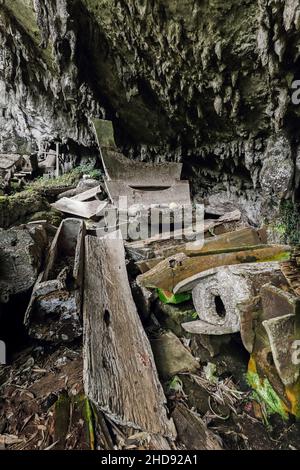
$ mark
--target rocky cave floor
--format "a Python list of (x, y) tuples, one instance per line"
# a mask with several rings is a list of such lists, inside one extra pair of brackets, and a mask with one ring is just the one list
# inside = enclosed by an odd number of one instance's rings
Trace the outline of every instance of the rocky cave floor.
[[(0, 431), (7, 448), (17, 450), (70, 449), (91, 449), (91, 438), (89, 434), (86, 414), (83, 410), (84, 396), (82, 377), (82, 342), (54, 347), (28, 341), (22, 350), (11, 355), (11, 365), (1, 368), (1, 402)], [(168, 406), (171, 411), (177, 404), (181, 404), (201, 416), (208, 428), (213, 432), (224, 449), (250, 449), (254, 450), (281, 449), (295, 450), (300, 448), (300, 425), (292, 419), (286, 422), (279, 416), (274, 415), (265, 420), (263, 405), (255, 400), (245, 380), (247, 365), (247, 357), (240, 342), (234, 340), (214, 358), (209, 357), (208, 352), (203, 349), (200, 356), (202, 369), (209, 364), (216, 364), (216, 372), (215, 379), (211, 381), (201, 374), (178, 374), (175, 381), (163, 383), (168, 399)], [(137, 433), (135, 430), (118, 426), (104, 416), (101, 426), (93, 421), (96, 437), (96, 447), (100, 449), (154, 449), (146, 433)], [(175, 449), (189, 449), (189, 438), (197, 450), (197, 433), (192, 438), (187, 433), (171, 446)], [(69, 397), (81, 397), (81, 402), (69, 408)]]
[[(287, 421), (275, 414), (269, 415), (265, 405), (248, 385), (246, 378), (249, 356), (243, 345), (239, 334), (219, 338), (215, 341), (200, 339), (183, 331), (181, 324), (194, 307), (187, 303), (180, 305), (166, 305), (156, 296), (143, 323), (150, 341), (158, 339), (167, 331), (171, 334), (174, 345), (171, 340), (163, 358), (153, 347), (158, 372), (167, 398), (169, 413), (173, 416), (175, 410), (183, 415), (187, 409), (192, 417), (201, 417), (201, 430), (184, 424), (177, 428), (178, 436), (176, 442), (168, 441), (168, 449), (219, 449), (300, 449), (300, 424), (291, 415)], [(82, 335), (66, 343), (62, 341), (50, 342), (30, 338), (23, 324), (23, 320), (30, 296), (30, 289), (26, 293), (12, 298), (1, 315), (2, 335), (8, 345), (8, 365), (0, 367), (0, 442), (6, 449), (23, 450), (48, 449), (165, 449), (159, 440), (154, 440), (146, 433), (118, 425), (103, 413), (95, 409), (84, 393), (83, 376)], [(32, 190), (25, 194), (17, 193), (11, 197), (10, 204), (14, 204), (13, 197), (18, 201), (19, 213), (12, 211), (7, 216), (13, 219), (8, 225), (20, 226), (24, 222), (47, 219), (50, 230), (48, 234), (51, 241), (54, 234), (53, 225), (59, 226), (62, 215), (50, 208), (49, 202), (53, 202), (58, 193), (75, 187), (82, 175), (78, 172), (74, 181), (70, 175), (66, 180), (43, 185), (39, 182), (34, 183), (35, 205), (31, 204)], [(133, 289), (135, 273), (129, 261), (127, 267)], [(196, 370), (190, 364), (196, 357), (200, 367)], [(182, 351), (176, 345), (179, 337)]]

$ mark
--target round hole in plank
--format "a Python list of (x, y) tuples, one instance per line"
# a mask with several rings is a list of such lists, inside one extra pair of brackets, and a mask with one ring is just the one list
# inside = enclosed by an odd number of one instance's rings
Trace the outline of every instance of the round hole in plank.
[(109, 327), (111, 322), (110, 312), (107, 309), (106, 311), (105, 309), (103, 318), (105, 323), (107, 327)]
[(215, 299), (215, 306), (217, 314), (220, 318), (225, 318), (226, 314), (226, 309), (221, 297), (218, 295), (216, 295), (214, 301)]
[(271, 351), (269, 353), (268, 351), (267, 357), (267, 361), (270, 366), (274, 366), (274, 364), (273, 355)]

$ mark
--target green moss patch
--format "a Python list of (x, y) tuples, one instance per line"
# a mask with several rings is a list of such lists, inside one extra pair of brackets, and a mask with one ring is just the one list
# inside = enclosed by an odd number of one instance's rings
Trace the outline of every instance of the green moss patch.
[(248, 370), (247, 375), (247, 381), (250, 386), (254, 389), (255, 393), (255, 398), (259, 400), (264, 402), (267, 408), (268, 415), (279, 414), (284, 420), (288, 420), (288, 413), (286, 407), (283, 402), (275, 391), (267, 378), (261, 379), (257, 373), (251, 370)]
[(157, 289), (157, 292), (160, 300), (165, 304), (170, 304), (177, 305), (187, 301), (191, 300), (191, 294), (189, 293), (184, 293), (174, 294), (171, 292), (166, 291), (162, 289)]

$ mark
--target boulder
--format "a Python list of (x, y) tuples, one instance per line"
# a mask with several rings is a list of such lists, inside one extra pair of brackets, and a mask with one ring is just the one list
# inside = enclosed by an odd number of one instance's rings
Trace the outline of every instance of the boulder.
[(168, 379), (179, 373), (188, 372), (195, 372), (199, 367), (199, 363), (172, 332), (164, 332), (160, 337), (151, 341), (151, 345), (153, 350), (155, 360), (159, 374), (164, 379)]
[(7, 230), (0, 230), (0, 302), (7, 303), (11, 296), (29, 291), (34, 285), (39, 273), (44, 257), (48, 242), (47, 234), (43, 226), (39, 225), (25, 225)]

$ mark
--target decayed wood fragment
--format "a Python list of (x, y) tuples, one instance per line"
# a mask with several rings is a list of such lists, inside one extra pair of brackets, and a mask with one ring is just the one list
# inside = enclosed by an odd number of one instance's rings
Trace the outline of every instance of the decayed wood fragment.
[(44, 341), (57, 342), (64, 341), (69, 342), (82, 335), (81, 314), (82, 307), (83, 267), (84, 256), (83, 255), (85, 230), (85, 225), (83, 221), (78, 219), (64, 219), (61, 224), (52, 242), (46, 263), (45, 269), (39, 276), (33, 290), (30, 302), (25, 315), (24, 323), (28, 330), (30, 336)]
[(291, 386), (296, 383), (300, 376), (300, 365), (293, 361), (293, 357), (294, 351), (293, 346), (296, 341), (300, 341), (300, 336), (296, 331), (296, 322), (295, 315), (291, 314), (287, 314), (276, 318), (272, 318), (263, 322), (263, 325), (267, 332), (276, 369), (284, 385)]
[(300, 366), (293, 361), (293, 355), (295, 342), (300, 340), (300, 331), (298, 327), (300, 316), (300, 298), (293, 294), (285, 291), (280, 288), (270, 284), (263, 287), (261, 291), (262, 305), (262, 310), (260, 318), (267, 332), (274, 362), (278, 373), (285, 386), (290, 386), (296, 383), (300, 375)]
[(180, 252), (192, 257), (215, 250), (222, 250), (226, 251), (240, 247), (251, 246), (256, 246), (265, 243), (266, 239), (265, 232), (264, 230), (258, 230), (251, 228), (243, 228), (234, 232), (230, 232), (214, 237), (209, 238), (200, 243), (196, 241), (184, 244), (174, 243), (170, 246), (162, 247), (158, 247), (154, 253), (155, 257), (149, 259), (138, 261), (137, 265), (141, 273), (145, 273), (161, 262), (163, 258), (166, 258)]
[(158, 378), (151, 347), (136, 310), (128, 280), (125, 263), (125, 254), (122, 240), (108, 238), (104, 239), (88, 236), (86, 240), (86, 258), (84, 306), (84, 379), (86, 395), (92, 400), (115, 422), (151, 433), (174, 437), (175, 433), (173, 422), (167, 418), (166, 401), (161, 385)]
[(258, 321), (255, 328), (255, 339), (248, 370), (257, 373), (262, 382), (267, 378), (273, 388), (284, 403), (287, 408), (290, 408), (291, 404), (287, 395), (285, 387), (279, 376), (273, 360), (273, 356), (268, 336), (265, 328), (262, 323)]
[(294, 291), (296, 295), (300, 296), (300, 261), (299, 263), (300, 257), (300, 249), (299, 247), (294, 249), (291, 257), (290, 261), (284, 262), (282, 263), (281, 268), (284, 275), (287, 281), (291, 287)]
[(200, 334), (211, 334), (216, 335), (234, 333), (240, 331), (240, 317), (239, 304), (249, 300), (254, 296), (258, 295), (262, 286), (267, 283), (282, 276), (278, 262), (268, 262), (264, 263), (255, 263), (227, 266), (223, 266), (206, 271), (198, 275), (198, 281), (192, 291), (193, 303), (200, 319), (195, 325), (187, 324), (181, 325), (189, 332), (193, 326), (193, 332)]
[(192, 256), (202, 253), (214, 250), (224, 250), (232, 248), (248, 246), (253, 246), (267, 243), (266, 242), (266, 235), (264, 230), (257, 230), (249, 227), (237, 230), (233, 232), (229, 232), (218, 236), (209, 238), (210, 239), (205, 240), (204, 245), (199, 247), (197, 242), (188, 243), (185, 247), (184, 251), (187, 255)]
[(100, 186), (98, 186), (93, 188), (92, 188), (80, 193), (75, 195), (76, 196), (71, 197), (72, 200), (74, 200), (82, 202), (88, 201), (95, 198), (97, 195), (101, 193), (101, 189)]
[(290, 293), (285, 291), (274, 285), (269, 284), (264, 286), (261, 290), (262, 306), (263, 308), (261, 317), (261, 321), (267, 320), (278, 317), (291, 314), (294, 315), (300, 315), (300, 298)]
[(188, 450), (222, 450), (222, 447), (220, 443), (220, 439), (211, 431), (207, 427), (200, 417), (187, 408), (182, 404), (178, 404), (172, 414), (178, 434), (178, 440), (183, 443)]
[[(223, 235), (227, 236), (228, 230), (225, 230), (225, 234), (215, 237), (210, 235), (211, 230), (228, 222), (238, 221), (241, 215), (239, 211), (233, 211), (235, 212), (228, 213), (219, 219), (213, 220), (204, 220), (203, 227), (198, 228), (187, 225), (184, 229), (177, 229), (169, 233), (160, 233), (150, 238), (126, 243), (125, 245), (127, 251), (134, 261), (136, 261), (158, 257), (162, 257), (166, 258), (174, 255), (178, 253), (182, 253), (189, 254), (187, 250), (195, 248), (194, 242), (199, 244), (199, 238), (202, 242), (204, 237), (205, 239), (203, 249), (207, 251), (210, 250), (208, 243), (214, 244), (215, 240), (219, 243)], [(263, 231), (260, 237), (262, 241), (264, 240)], [(257, 244), (261, 244), (259, 240)], [(206, 238), (208, 235), (211, 238)], [(197, 246), (198, 251), (199, 246)]]
[(218, 252), (209, 252), (193, 257), (187, 257), (184, 253), (180, 253), (161, 262), (149, 271), (137, 277), (139, 285), (151, 288), (159, 288), (170, 291), (174, 291), (174, 293), (185, 292), (192, 290), (197, 283), (199, 274), (210, 269), (222, 266), (246, 263), (272, 261), (283, 259), (289, 257), (290, 247), (282, 245), (272, 245), (268, 246), (263, 245), (255, 247), (249, 247), (249, 249), (236, 249), (228, 253)]
[(96, 216), (101, 213), (106, 206), (108, 202), (102, 202), (98, 200), (88, 201), (83, 202), (78, 200), (64, 197), (52, 204), (52, 207), (62, 212), (76, 216), (88, 219)]
[(247, 351), (251, 354), (253, 350), (255, 338), (255, 328), (260, 314), (262, 309), (261, 300), (260, 294), (248, 300), (239, 303), (238, 306), (240, 317), (240, 329), (241, 337), (243, 344)]

